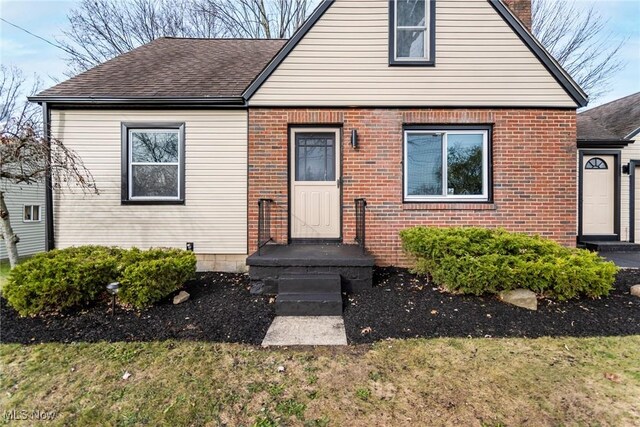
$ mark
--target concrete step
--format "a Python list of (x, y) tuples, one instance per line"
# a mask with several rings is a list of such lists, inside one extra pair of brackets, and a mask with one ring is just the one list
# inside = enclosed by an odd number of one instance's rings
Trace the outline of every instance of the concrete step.
[(333, 293), (279, 293), (276, 298), (276, 314), (279, 316), (337, 316), (342, 315), (342, 297), (340, 293), (331, 292)]
[(583, 243), (586, 249), (602, 253), (611, 252), (629, 252), (640, 251), (640, 244), (633, 243), (627, 242), (610, 242), (604, 241), (600, 242), (596, 241), (586, 241), (581, 243)]
[(341, 293), (341, 278), (339, 274), (316, 274), (290, 274), (281, 276), (278, 280), (278, 292), (282, 293)]

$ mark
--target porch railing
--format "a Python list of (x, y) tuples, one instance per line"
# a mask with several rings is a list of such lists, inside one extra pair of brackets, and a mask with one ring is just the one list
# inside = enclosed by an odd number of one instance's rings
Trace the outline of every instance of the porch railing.
[(366, 209), (367, 203), (364, 198), (358, 198), (354, 200), (355, 204), (356, 235), (355, 240), (359, 247), (360, 246), (364, 253), (366, 249)]
[(273, 203), (273, 199), (262, 198), (258, 200), (258, 206), (259, 210), (258, 215), (258, 240), (257, 244), (258, 248), (258, 255), (261, 255), (261, 248), (266, 245), (270, 241), (272, 241), (271, 230), (271, 207)]

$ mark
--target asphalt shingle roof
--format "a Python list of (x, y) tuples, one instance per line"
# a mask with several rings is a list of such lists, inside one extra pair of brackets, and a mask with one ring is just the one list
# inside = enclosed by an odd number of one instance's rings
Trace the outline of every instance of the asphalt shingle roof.
[(239, 97), (281, 48), (287, 40), (245, 39), (210, 39), (160, 38), (112, 59), (38, 94), (45, 97), (112, 97), (116, 98), (149, 97)]
[(589, 110), (582, 112), (577, 115), (577, 128), (578, 140), (623, 140), (636, 129), (640, 128), (640, 92), (638, 92)]

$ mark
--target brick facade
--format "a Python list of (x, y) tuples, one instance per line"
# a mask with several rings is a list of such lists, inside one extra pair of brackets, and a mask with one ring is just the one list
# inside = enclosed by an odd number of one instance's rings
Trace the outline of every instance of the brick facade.
[[(334, 124), (343, 127), (342, 156), (343, 180), (343, 241), (350, 244), (355, 238), (354, 199), (360, 197), (367, 198), (367, 245), (379, 265), (406, 265), (406, 259), (401, 249), (398, 233), (401, 229), (415, 225), (452, 226), (459, 225), (501, 227), (514, 231), (542, 234), (568, 246), (575, 245), (576, 223), (576, 110), (546, 109), (375, 109), (344, 108), (340, 109), (293, 109), (251, 108), (249, 112), (249, 211), (249, 247), (251, 252), (256, 249), (257, 229), (257, 200), (262, 197), (275, 199), (272, 215), (272, 232), (277, 243), (286, 243), (288, 238), (288, 128), (292, 125)], [(492, 124), (493, 203), (403, 203), (402, 184), (403, 124)], [(359, 149), (353, 149), (350, 145), (350, 129), (358, 129)]]

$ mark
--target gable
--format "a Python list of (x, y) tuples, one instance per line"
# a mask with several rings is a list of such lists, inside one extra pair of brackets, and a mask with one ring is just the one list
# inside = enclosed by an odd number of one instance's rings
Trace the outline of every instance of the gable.
[(249, 106), (418, 106), (557, 107), (576, 108), (576, 102), (487, 0), (436, 0), (435, 67), (389, 67), (389, 13), (387, 0), (336, 0), (308, 30), (291, 51), (250, 97)]

